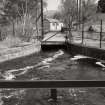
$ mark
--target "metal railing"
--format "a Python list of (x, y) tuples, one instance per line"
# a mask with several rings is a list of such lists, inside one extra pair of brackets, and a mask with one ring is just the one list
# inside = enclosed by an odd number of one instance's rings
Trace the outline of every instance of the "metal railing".
[(82, 81), (77, 80), (79, 81), (62, 80), (46, 80), (32, 81), (20, 81), (14, 80), (16, 81), (0, 81), (0, 88), (63, 88), (78, 87), (85, 87), (83, 88), (88, 87), (105, 87), (105, 81), (90, 81), (92, 80), (88, 81), (90, 80), (84, 81), (80, 80)]
[(46, 39), (43, 41), (46, 42), (47, 41), (58, 34), (59, 33), (61, 33), (59, 31), (57, 32)]
[(101, 88), (105, 87), (105, 81), (78, 81), (62, 80), (41, 80), (39, 81), (0, 81), (0, 88), (12, 88), (10, 89), (17, 88), (31, 88), (29, 89), (34, 88), (50, 88), (50, 97), (55, 103), (57, 100), (57, 88), (85, 88), (92, 87), (90, 88), (96, 87), (94, 88), (98, 87), (96, 88), (101, 87)]
[[(98, 21), (98, 24), (97, 22), (95, 27), (95, 23), (94, 25), (93, 23), (94, 26), (92, 26), (92, 23), (90, 26), (91, 27), (94, 29), (89, 31), (89, 26), (88, 29), (87, 31), (85, 28), (86, 27), (87, 27), (84, 22), (83, 24), (82, 22), (81, 27), (79, 30), (72, 30), (73, 35), (72, 33), (72, 39), (76, 37), (77, 36), (80, 37), (81, 44), (83, 44), (84, 46), (84, 42), (86, 46), (86, 44), (88, 45), (87, 41), (86, 43), (86, 38), (87, 39), (93, 40), (91, 42), (93, 41), (94, 44), (94, 40), (97, 40), (97, 44), (96, 42), (97, 46), (96, 44), (95, 47), (102, 48), (104, 47), (105, 34), (104, 36), (105, 32), (102, 30), (104, 29), (103, 26), (104, 28), (103, 22), (102, 20)], [(100, 31), (94, 30), (95, 28), (96, 27), (98, 26), (98, 30)], [(75, 33), (73, 32), (77, 32), (76, 36), (75, 34)], [(74, 43), (77, 41), (72, 41)]]

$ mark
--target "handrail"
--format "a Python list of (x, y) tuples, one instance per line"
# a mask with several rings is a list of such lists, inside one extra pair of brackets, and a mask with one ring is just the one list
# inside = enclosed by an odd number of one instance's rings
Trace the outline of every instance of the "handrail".
[(50, 96), (49, 98), (54, 101), (51, 102), (57, 102), (57, 88), (82, 88), (80, 87), (84, 88), (91, 87), (96, 87), (94, 88), (99, 87), (105, 87), (105, 81), (78, 81), (62, 80), (56, 80), (58, 81), (53, 80), (49, 81), (51, 80), (41, 80), (37, 81), (0, 81), (0, 88), (13, 88), (11, 89), (16, 88), (50, 88)]
[(45, 40), (44, 41), (44, 42), (53, 37), (57, 35), (59, 32), (56, 32), (56, 33)]
[(68, 88), (72, 87), (72, 88), (76, 87), (80, 88), (78, 87), (84, 87), (82, 88), (89, 87), (105, 87), (105, 81), (94, 81), (88, 80), (90, 81), (86, 80), (88, 81), (81, 81), (77, 80), (79, 81), (74, 80), (76, 81), (64, 80), (46, 80), (32, 81), (19, 81), (15, 80), (17, 81), (0, 81), (0, 88)]
[[(98, 31), (94, 31), (92, 32), (86, 31), (83, 32), (92, 33), (101, 33)], [(81, 32), (83, 31), (75, 30), (70, 30), (73, 32)], [(105, 32), (101, 32), (104, 33), (105, 33)]]
[[(47, 44), (51, 44), (49, 43), (56, 45), (57, 44), (61, 45), (59, 44), (64, 44), (66, 42), (62, 41), (58, 41), (60, 42), (54, 41), (47, 41)], [(46, 40), (45, 42), (41, 42), (44, 44), (46, 44)]]

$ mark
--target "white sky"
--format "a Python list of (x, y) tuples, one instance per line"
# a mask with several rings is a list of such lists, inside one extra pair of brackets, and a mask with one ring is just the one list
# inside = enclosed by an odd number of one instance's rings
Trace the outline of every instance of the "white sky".
[[(60, 0), (47, 0), (48, 6), (47, 5), (47, 10), (57, 10), (58, 8), (59, 3), (60, 5)], [(99, 0), (95, 0), (97, 1)]]
[(60, 0), (47, 0), (48, 2), (47, 1), (48, 4), (47, 9), (50, 10), (57, 10), (58, 6), (60, 2)]

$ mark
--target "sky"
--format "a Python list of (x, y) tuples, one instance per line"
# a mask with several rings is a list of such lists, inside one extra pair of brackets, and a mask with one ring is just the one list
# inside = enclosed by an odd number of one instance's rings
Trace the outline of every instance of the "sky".
[(47, 10), (57, 10), (59, 3), (60, 5), (60, 0), (47, 0), (48, 6), (47, 5)]
[[(57, 10), (60, 3), (60, 0), (47, 0), (48, 6), (47, 5), (47, 10)], [(95, 0), (97, 1), (99, 0)]]

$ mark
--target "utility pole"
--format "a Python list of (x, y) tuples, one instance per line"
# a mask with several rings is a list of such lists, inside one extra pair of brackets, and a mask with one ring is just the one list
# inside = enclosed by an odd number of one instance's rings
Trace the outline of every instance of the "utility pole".
[[(84, 11), (82, 6), (81, 7), (82, 19), (82, 45), (84, 42)], [(83, 5), (83, 1), (81, 2), (82, 4), (81, 5)]]
[(102, 42), (101, 44), (102, 40), (102, 18), (101, 20), (100, 31), (100, 49), (102, 46)]
[[(39, 34), (38, 27), (38, 23), (36, 18), (36, 27), (37, 39), (39, 39), (39, 35), (37, 34)], [(37, 18), (39, 14), (38, 13), (38, 0), (36, 0), (37, 4), (36, 12), (36, 16)]]
[(44, 37), (44, 31), (43, 28), (44, 30), (43, 18), (43, 0), (41, 0), (41, 28), (42, 40)]
[(79, 0), (79, 29), (81, 25), (81, 23), (80, 25), (81, 21), (81, 0)]
[(77, 22), (78, 20), (78, 0), (77, 1)]
[(81, 7), (82, 3), (81, 5), (82, 1), (81, 0), (77, 0), (77, 20), (79, 28), (80, 28), (81, 15)]

